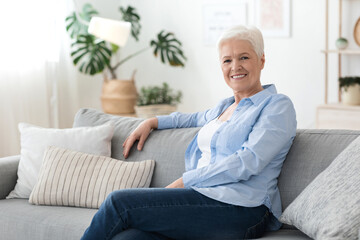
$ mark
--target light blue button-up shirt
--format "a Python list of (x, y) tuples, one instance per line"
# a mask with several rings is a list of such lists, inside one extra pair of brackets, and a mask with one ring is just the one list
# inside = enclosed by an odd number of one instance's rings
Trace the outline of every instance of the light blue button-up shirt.
[[(296, 114), (291, 100), (283, 94), (278, 94), (274, 85), (265, 85), (262, 91), (248, 98), (244, 98), (240, 101), (231, 118), (223, 124), (214, 134), (211, 141), (211, 160), (209, 165), (201, 168), (196, 168), (198, 161), (201, 157), (201, 151), (197, 145), (197, 134), (188, 147), (185, 154), (185, 163), (186, 171), (183, 175), (184, 186), (193, 189), (210, 198), (226, 203), (240, 206), (251, 207), (259, 206), (263, 204), (267, 206), (275, 217), (271, 221), (269, 228), (274, 231), (282, 226), (278, 220), (282, 212), (280, 195), (277, 185), (277, 179), (286, 156), (291, 146), (296, 133)], [(234, 102), (234, 96), (220, 102), (216, 107), (203, 112), (199, 112), (191, 114), (173, 113), (167, 116), (158, 116), (158, 129), (201, 127), (216, 118)]]

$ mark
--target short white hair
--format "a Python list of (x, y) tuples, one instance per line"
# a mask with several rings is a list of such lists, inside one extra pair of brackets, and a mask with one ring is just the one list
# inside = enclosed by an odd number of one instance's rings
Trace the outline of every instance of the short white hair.
[(230, 39), (245, 40), (249, 41), (253, 48), (253, 49), (259, 58), (264, 54), (264, 43), (262, 34), (259, 29), (254, 26), (250, 26), (238, 25), (225, 30), (222, 34), (218, 40), (217, 45), (218, 52), (220, 53), (220, 47), (223, 42)]

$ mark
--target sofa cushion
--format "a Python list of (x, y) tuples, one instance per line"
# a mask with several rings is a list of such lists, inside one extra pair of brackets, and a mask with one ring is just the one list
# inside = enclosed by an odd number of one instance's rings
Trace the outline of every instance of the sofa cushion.
[(39, 179), (30, 196), (29, 202), (38, 205), (54, 205), (71, 206), (93, 208), (99, 208), (109, 193), (115, 190), (130, 188), (145, 188), (149, 187), (153, 173), (155, 163), (154, 160), (146, 160), (139, 162), (128, 162), (116, 160), (109, 157), (93, 155), (52, 146), (47, 149), (39, 175)]
[(298, 230), (292, 229), (281, 229), (278, 231), (266, 232), (264, 235), (260, 240), (309, 240), (312, 238), (310, 238), (305, 234)]
[(342, 152), (338, 156), (331, 164), (308, 185), (305, 189), (286, 209), (280, 219), (284, 223), (295, 225), (299, 229), (311, 237), (317, 239), (356, 239), (358, 236), (358, 230), (360, 227), (360, 167), (360, 137), (358, 137)]
[(278, 185), (281, 195), (283, 210), (294, 200), (317, 175), (329, 166), (334, 159), (356, 138), (360, 135), (360, 131), (346, 130), (331, 130), (310, 129), (306, 130), (298, 130), (292, 146), (284, 162), (279, 178)]
[(47, 206), (37, 206), (29, 204), (27, 199), (9, 199), (5, 200), (0, 200), (0, 239), (13, 240), (63, 240), (79, 240), (90, 223), (97, 210), (95, 209), (91, 209), (71, 207)]
[[(157, 130), (152, 132), (149, 136), (142, 151), (140, 153), (136, 148), (136, 144), (134, 144), (126, 161), (140, 161), (144, 159), (154, 159), (156, 164), (152, 181), (150, 187), (164, 187), (166, 186), (181, 176), (185, 170), (184, 157), (185, 159), (185, 152), (188, 145), (198, 131), (198, 128), (179, 129)], [(124, 160), (122, 153), (122, 144), (129, 135), (144, 119), (123, 117), (106, 114), (100, 111), (93, 109), (80, 109), (77, 113), (74, 120), (74, 127), (93, 126), (101, 125), (110, 121), (115, 125), (115, 131), (112, 140), (112, 158)]]
[[(7, 200), (0, 200), (0, 239), (13, 240), (50, 240), (75, 240), (79, 240), (90, 223), (97, 210), (93, 209), (71, 207), (51, 206), (37, 206), (29, 204), (27, 200), (23, 199), (11, 199)], [(297, 230), (291, 230), (285, 229), (279, 231), (266, 233), (262, 239), (267, 240), (286, 240), (290, 239), (297, 240), (308, 240), (309, 238)]]
[(19, 123), (19, 129), (21, 137), (21, 156), (17, 174), (18, 174), (17, 184), (15, 186), (14, 190), (9, 194), (8, 198), (29, 198), (31, 192), (35, 184), (36, 184), (44, 153), (47, 147), (52, 145), (71, 149), (88, 153), (101, 155), (110, 156), (111, 152), (111, 139), (113, 135), (114, 128), (110, 123), (102, 126), (78, 128), (62, 129), (44, 128), (24, 123)]

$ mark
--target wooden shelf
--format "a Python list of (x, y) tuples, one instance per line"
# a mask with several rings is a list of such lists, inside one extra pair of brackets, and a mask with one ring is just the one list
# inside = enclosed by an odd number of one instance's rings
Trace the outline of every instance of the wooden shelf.
[(331, 49), (333, 50), (321, 50), (322, 53), (334, 53), (338, 54), (351, 55), (360, 55), (360, 49), (349, 49), (341, 50), (337, 50)]
[[(324, 103), (326, 104), (328, 103), (328, 99), (329, 75), (328, 73), (329, 69), (329, 54), (337, 54), (338, 60), (338, 78), (342, 77), (342, 55), (356, 55), (360, 56), (360, 48), (348, 49), (341, 50), (337, 49), (330, 49), (329, 46), (329, 4), (330, 0), (325, 0), (326, 5), (325, 8), (325, 46), (323, 50), (320, 52), (324, 53), (325, 59), (325, 81), (324, 85), (325, 85)], [(338, 0), (339, 22), (339, 26), (338, 37), (342, 37), (342, 20), (343, 22), (342, 15), (343, 17), (342, 10), (342, 4), (343, 0)], [(339, 88), (338, 93), (338, 101), (341, 102), (341, 92)]]
[(351, 129), (360, 130), (360, 105), (346, 105), (339, 103), (334, 103), (328, 104), (321, 105), (317, 107), (316, 116), (316, 127), (326, 129)]
[[(327, 104), (323, 104), (318, 106), (322, 108), (333, 109), (347, 110), (352, 111), (360, 111), (360, 105), (347, 105), (340, 103), (331, 103)], [(359, 121), (360, 123), (360, 118)]]
[[(332, 103), (328, 104), (328, 85), (329, 57), (330, 54), (337, 54), (338, 60), (338, 77), (342, 77), (342, 55), (360, 55), (360, 48), (339, 50), (340, 49), (329, 49), (329, 0), (325, 0), (326, 4), (325, 15), (325, 46), (323, 50), (321, 50), (325, 57), (325, 98), (324, 100), (325, 104), (318, 106), (316, 110), (316, 128), (333, 129), (355, 129), (360, 130), (360, 105), (347, 105), (341, 104), (341, 90), (338, 91), (338, 99), (339, 103)], [(339, 14), (339, 37), (343, 36), (342, 35), (342, 0), (338, 0), (339, 8), (338, 6)]]

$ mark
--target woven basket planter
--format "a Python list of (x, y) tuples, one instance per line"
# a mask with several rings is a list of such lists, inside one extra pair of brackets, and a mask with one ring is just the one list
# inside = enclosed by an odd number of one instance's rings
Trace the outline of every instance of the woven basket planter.
[(135, 85), (134, 80), (106, 80), (103, 84), (102, 94), (101, 98), (103, 111), (106, 113), (115, 114), (126, 114), (135, 112), (134, 107), (136, 105), (137, 95), (137, 91)]
[(156, 104), (156, 105), (136, 106), (135, 105), (135, 109), (137, 117), (146, 119), (162, 115), (167, 115), (171, 113), (176, 111), (177, 107), (176, 105), (162, 104)]

